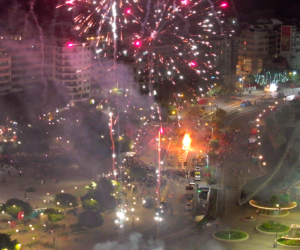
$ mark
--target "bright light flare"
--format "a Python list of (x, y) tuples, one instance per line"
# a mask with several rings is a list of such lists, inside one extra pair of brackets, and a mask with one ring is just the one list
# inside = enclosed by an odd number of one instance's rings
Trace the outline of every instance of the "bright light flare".
[(224, 2), (224, 3), (221, 4), (221, 7), (227, 7), (228, 5), (228, 4)]
[(131, 12), (132, 14), (131, 9), (127, 9), (126, 12), (126, 14), (131, 14)]
[(182, 0), (181, 3), (183, 5), (188, 5), (189, 4), (189, 0)]
[(135, 41), (134, 44), (136, 47), (140, 47), (141, 46), (141, 42), (139, 41)]
[(183, 143), (183, 147), (181, 148), (185, 149), (189, 149), (191, 144), (191, 139), (189, 135), (187, 134), (185, 134), (182, 142)]

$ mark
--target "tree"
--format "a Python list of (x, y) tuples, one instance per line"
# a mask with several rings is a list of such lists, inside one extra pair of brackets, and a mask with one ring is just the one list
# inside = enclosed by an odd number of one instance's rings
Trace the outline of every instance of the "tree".
[(81, 198), (82, 202), (93, 199), (97, 201), (100, 207), (104, 209), (105, 210), (109, 209), (115, 206), (116, 205), (116, 201), (112, 194), (114, 190), (113, 186), (111, 181), (105, 178), (100, 178), (100, 180), (96, 183), (94, 182), (89, 186), (87, 194), (86, 194)]
[(65, 218), (64, 214), (62, 213), (56, 213), (52, 214), (48, 214), (48, 219), (49, 221), (54, 223), (55, 222), (59, 221)]
[[(20, 207), (24, 213), (25, 216), (30, 216), (33, 211), (33, 209), (31, 205), (27, 202), (22, 201), (24, 200), (20, 200), (15, 198), (14, 198), (6, 201), (5, 205), (7, 210), (5, 211), (9, 210), (14, 212), (17, 210), (9, 207)], [(12, 214), (10, 214), (13, 216), (16, 216)]]
[(82, 208), (85, 210), (89, 210), (97, 212), (104, 212), (103, 206), (102, 208), (97, 201), (93, 199), (87, 199), (82, 201)]
[(17, 206), (13, 205), (14, 206), (10, 206), (6, 208), (6, 212), (12, 216), (14, 217), (18, 217), (17, 216), (20, 211), (22, 211), (22, 207)]
[(216, 118), (218, 118), (222, 120), (226, 117), (227, 113), (224, 109), (218, 108), (216, 110)]
[(48, 208), (44, 211), (44, 214), (48, 215), (47, 216), (49, 221), (52, 222), (56, 222), (61, 220), (65, 217), (64, 214), (57, 209), (53, 208)]
[(268, 117), (265, 124), (267, 133), (274, 148), (276, 149), (282, 145), (286, 142), (285, 131), (286, 133), (286, 124), (276, 122), (273, 117)]
[(224, 123), (223, 120), (222, 120), (218, 118), (213, 118), (211, 122), (215, 129), (218, 130), (222, 129), (224, 127)]
[(64, 209), (72, 207), (74, 208), (78, 206), (77, 198), (73, 195), (68, 193), (58, 193), (60, 194), (56, 194), (54, 200), (55, 204)]
[(128, 172), (128, 175), (133, 178), (136, 179), (142, 179), (146, 177), (147, 175), (147, 174), (146, 170), (140, 167), (136, 167), (134, 166), (130, 168)]
[(79, 214), (78, 219), (79, 226), (82, 227), (92, 228), (101, 226), (104, 222), (104, 220), (101, 214), (97, 212), (89, 210), (86, 210)]
[(274, 206), (277, 204), (278, 204), (279, 201), (278, 196), (274, 195), (272, 195), (270, 199), (271, 204)]
[(10, 235), (4, 233), (0, 233), (0, 249), (14, 250), (19, 249), (20, 244), (19, 246), (17, 239), (13, 240), (12, 240)]

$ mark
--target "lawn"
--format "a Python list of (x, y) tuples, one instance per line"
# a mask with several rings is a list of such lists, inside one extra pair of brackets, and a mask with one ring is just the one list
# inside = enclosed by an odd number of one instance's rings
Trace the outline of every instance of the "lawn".
[[(258, 229), (262, 231), (269, 232), (285, 232), (289, 231), (290, 228), (288, 226), (280, 224), (275, 224), (265, 223), (263, 224), (258, 226)], [(265, 224), (268, 224), (268, 227), (265, 227)]]
[(279, 238), (277, 241), (278, 243), (283, 244), (289, 246), (300, 246), (300, 241), (298, 240), (293, 240), (289, 239)]
[(215, 236), (216, 237), (221, 239), (230, 240), (234, 240), (243, 239), (247, 237), (247, 234), (245, 232), (232, 230), (227, 230), (229, 231), (225, 230), (227, 231), (219, 231), (214, 234)]

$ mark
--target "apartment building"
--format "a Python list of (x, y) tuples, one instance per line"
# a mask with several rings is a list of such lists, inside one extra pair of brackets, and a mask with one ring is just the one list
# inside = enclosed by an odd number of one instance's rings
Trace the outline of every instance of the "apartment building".
[(267, 30), (259, 29), (251, 27), (242, 31), (239, 39), (238, 62), (236, 70), (236, 74), (240, 76), (244, 75), (260, 73), (263, 68), (263, 60), (269, 56), (269, 33)]
[(7, 53), (6, 49), (0, 49), (0, 95), (3, 95), (11, 93), (11, 56)]
[(232, 47), (233, 45), (232, 40), (234, 39), (223, 36), (215, 36), (209, 37), (207, 36), (205, 37), (208, 42), (207, 51), (209, 53), (213, 56), (213, 60), (212, 64), (217, 68), (215, 69), (219, 71), (219, 75), (223, 77), (225, 81), (229, 81), (231, 73), (232, 53)]
[(14, 92), (22, 91), (26, 88), (29, 88), (42, 83), (43, 79), (42, 55), (41, 50), (42, 47), (38, 40), (32, 39), (23, 40), (22, 36), (18, 35), (13, 35), (9, 36), (0, 36), (1, 59), (3, 67), (1, 69), (3, 73), (2, 80), (0, 87), (0, 95), (8, 94)]
[(281, 28), (281, 36), (280, 51), (280, 55), (284, 57), (286, 59), (289, 66), (292, 70), (300, 70), (300, 31), (298, 31), (296, 26), (292, 26), (282, 25)]
[(91, 66), (92, 52), (91, 47), (89, 43), (79, 43), (70, 41), (70, 39), (66, 38), (62, 39), (58, 38), (45, 45), (45, 77), (48, 81), (52, 81), (65, 87), (68, 94), (70, 96), (71, 102), (81, 101), (90, 97), (91, 75)]

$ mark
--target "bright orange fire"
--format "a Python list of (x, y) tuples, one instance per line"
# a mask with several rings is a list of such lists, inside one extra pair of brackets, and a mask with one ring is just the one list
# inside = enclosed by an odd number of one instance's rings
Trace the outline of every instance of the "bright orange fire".
[(183, 143), (183, 147), (182, 148), (187, 150), (188, 149), (190, 148), (191, 143), (191, 139), (189, 135), (187, 134), (185, 134), (182, 142)]

